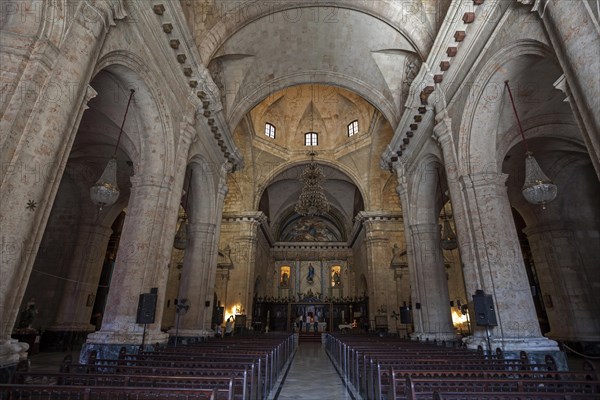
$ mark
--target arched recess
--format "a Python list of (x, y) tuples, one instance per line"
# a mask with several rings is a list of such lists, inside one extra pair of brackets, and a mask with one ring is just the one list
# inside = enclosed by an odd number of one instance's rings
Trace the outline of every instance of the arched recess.
[[(133, 159), (135, 174), (140, 176), (153, 175), (163, 177), (174, 173), (167, 168), (175, 166), (174, 143), (175, 138), (171, 112), (165, 107), (168, 103), (161, 93), (160, 89), (161, 85), (156, 81), (151, 71), (143, 60), (135, 54), (119, 50), (104, 55), (97, 63), (95, 75), (99, 74), (104, 71), (114, 76), (123, 90), (112, 93), (113, 97), (105, 99), (105, 107), (110, 108), (116, 107), (124, 109), (130, 89), (136, 90), (133, 107), (136, 111), (136, 115), (138, 127), (134, 135), (128, 134), (132, 146), (136, 151)], [(117, 126), (122, 122), (117, 116), (116, 120)]]
[[(258, 194), (255, 200), (254, 208), (258, 209), (266, 189), (276, 181), (286, 179), (297, 179), (301, 170), (309, 164), (306, 160), (283, 163), (275, 168), (269, 169), (263, 181), (257, 183), (263, 190)], [(369, 202), (366, 189), (362, 186), (358, 177), (352, 170), (340, 163), (335, 163), (329, 160), (321, 159), (317, 159), (317, 164), (339, 174), (336, 179), (345, 180), (352, 183), (357, 189), (365, 207), (369, 208)], [(328, 178), (326, 173), (326, 179)]]
[[(48, 248), (56, 238), (61, 238), (60, 251), (60, 264), (56, 264), (56, 256), (44, 250), (38, 252), (24, 298), (26, 302), (33, 295), (37, 296), (44, 319), (39, 321), (47, 332), (74, 332), (78, 335), (95, 330), (89, 322), (111, 232), (111, 226), (120, 213), (127, 208), (130, 194), (130, 178), (134, 173), (134, 165), (137, 173), (165, 173), (160, 158), (166, 159), (170, 142), (158, 140), (168, 137), (164, 124), (158, 123), (166, 112), (159, 107), (151, 89), (136, 72), (121, 64), (110, 64), (109, 57), (104, 60), (104, 68), (98, 68), (90, 84), (98, 95), (87, 103), (89, 107), (84, 113), (69, 153), (69, 157), (62, 176), (55, 178), (61, 181), (42, 240), (41, 249)], [(114, 153), (117, 160), (117, 182), (120, 192), (117, 202), (100, 210), (90, 200), (90, 188), (99, 178)], [(130, 108), (118, 148), (116, 147), (120, 129), (129, 97), (129, 89), (134, 85), (136, 90), (136, 96)], [(51, 337), (43, 344), (51, 346), (56, 337)], [(165, 152), (155, 152), (156, 147), (165, 148)], [(155, 120), (147, 121), (153, 115)], [(69, 218), (65, 217), (70, 209)]]
[[(479, 83), (473, 86), (468, 95), (468, 100), (461, 118), (460, 135), (458, 139), (458, 160), (460, 169), (469, 173), (476, 172), (499, 173), (501, 169), (501, 162), (503, 155), (498, 153), (498, 141), (505, 139), (502, 135), (510, 130), (511, 134), (518, 135), (515, 118), (503, 83), (508, 80), (511, 87), (516, 94), (517, 108), (525, 103), (519, 104), (519, 93), (523, 94), (522, 101), (526, 101), (533, 105), (543, 105), (545, 97), (552, 98), (553, 83), (560, 77), (560, 69), (552, 51), (544, 44), (534, 40), (521, 40), (508, 45), (496, 54), (488, 61), (474, 80)], [(521, 119), (526, 131), (529, 127), (528, 116), (521, 110)]]

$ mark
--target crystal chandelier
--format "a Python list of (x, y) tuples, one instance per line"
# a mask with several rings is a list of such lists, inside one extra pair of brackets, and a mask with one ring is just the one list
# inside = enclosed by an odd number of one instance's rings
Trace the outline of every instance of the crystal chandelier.
[(509, 81), (505, 81), (505, 85), (508, 91), (513, 109), (517, 122), (524, 146), (526, 155), (525, 164), (525, 181), (522, 189), (522, 193), (525, 199), (531, 204), (542, 205), (542, 209), (546, 209), (546, 203), (550, 202), (556, 198), (557, 192), (557, 186), (553, 184), (551, 180), (546, 176), (533, 156), (533, 152), (529, 151), (522, 126), (516, 109), (512, 92), (509, 85)]
[[(174, 241), (173, 247), (179, 250), (183, 250), (187, 247), (188, 239), (188, 230), (187, 215), (184, 207), (184, 212), (182, 217), (181, 222), (175, 236)], [(185, 193), (185, 206), (188, 207), (188, 201), (193, 170), (190, 168), (190, 174), (187, 189)]]
[(302, 191), (295, 206), (295, 211), (302, 216), (307, 216), (324, 215), (329, 211), (330, 205), (324, 192), (323, 184), (326, 178), (323, 171), (314, 160), (315, 153), (311, 151), (311, 162), (302, 172), (299, 179), (303, 185)]
[(117, 182), (117, 161), (116, 157), (124, 126), (129, 109), (135, 90), (131, 89), (130, 95), (117, 141), (114, 152), (111, 158), (108, 162), (101, 176), (95, 184), (95, 185), (90, 188), (90, 195), (92, 202), (98, 206), (101, 211), (103, 207), (113, 205), (118, 199), (120, 192)]

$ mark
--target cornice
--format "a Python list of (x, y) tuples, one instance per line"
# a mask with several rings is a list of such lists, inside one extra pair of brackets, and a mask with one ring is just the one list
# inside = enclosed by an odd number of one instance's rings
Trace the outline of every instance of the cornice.
[(196, 107), (197, 119), (204, 128), (204, 132), (210, 132), (213, 136), (216, 144), (223, 154), (224, 158), (232, 164), (234, 170), (243, 168), (243, 158), (235, 143), (224, 113), (219, 90), (206, 68), (202, 63), (196, 46), (193, 40), (193, 36), (188, 27), (180, 2), (176, 0), (164, 0), (160, 3), (150, 2), (141, 2), (155, 13), (157, 23), (164, 35), (164, 41), (172, 50), (173, 59), (180, 65), (180, 76), (187, 81), (190, 91), (189, 101)]

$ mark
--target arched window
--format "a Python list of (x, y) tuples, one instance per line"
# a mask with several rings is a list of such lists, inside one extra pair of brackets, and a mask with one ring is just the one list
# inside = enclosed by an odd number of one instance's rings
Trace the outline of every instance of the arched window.
[(305, 146), (317, 146), (318, 144), (318, 134), (315, 132), (309, 132), (305, 134)]
[(358, 134), (359, 130), (358, 120), (355, 120), (348, 124), (347, 129), (348, 137), (350, 137), (356, 134)]
[(275, 139), (276, 129), (276, 127), (272, 124), (268, 122), (265, 125), (265, 135), (273, 139)]

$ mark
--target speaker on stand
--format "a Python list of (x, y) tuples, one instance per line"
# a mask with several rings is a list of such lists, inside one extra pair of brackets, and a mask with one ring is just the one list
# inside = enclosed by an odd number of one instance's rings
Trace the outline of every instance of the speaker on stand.
[(483, 290), (476, 290), (476, 294), (472, 295), (474, 307), (476, 324), (478, 326), (484, 326), (486, 330), (486, 335), (489, 353), (491, 356), (492, 351), (489, 333), (489, 327), (497, 326), (497, 322), (492, 295), (485, 294)]
[(148, 323), (154, 323), (157, 299), (158, 288), (152, 288), (149, 293), (143, 293), (139, 295), (138, 308), (137, 307), (136, 323), (140, 324), (144, 324), (144, 327), (142, 339), (142, 343), (140, 347), (140, 351), (144, 351), (146, 329)]

